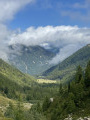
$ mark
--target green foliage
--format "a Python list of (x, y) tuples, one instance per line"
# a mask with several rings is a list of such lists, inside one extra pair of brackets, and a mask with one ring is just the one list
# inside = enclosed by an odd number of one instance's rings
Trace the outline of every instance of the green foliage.
[(15, 110), (13, 105), (10, 101), (9, 106), (9, 108), (8, 106), (6, 113), (5, 111), (5, 116), (11, 118), (15, 118)]
[(14, 120), (46, 120), (46, 119), (42, 114), (37, 111), (38, 110), (36, 106), (35, 105), (29, 110), (24, 110), (24, 108), (21, 103), (20, 101), (17, 106), (14, 106), (14, 105), (10, 103), (8, 108), (7, 109), (5, 113), (5, 117), (8, 118), (12, 118)]
[(36, 107), (39, 114), (41, 111), (41, 107), (40, 102), (38, 102)]
[(59, 88), (59, 93), (62, 94), (63, 92), (63, 87), (61, 82)]
[(44, 101), (43, 106), (42, 105), (43, 112), (47, 111), (47, 109), (48, 109), (50, 105), (50, 101), (48, 97), (46, 97)]
[(90, 86), (90, 61), (89, 61), (86, 68), (85, 73), (85, 86), (88, 87)]
[(15, 82), (6, 77), (2, 74), (0, 72), (0, 90), (2, 94), (7, 96), (9, 98), (14, 98), (14, 99), (18, 97), (18, 92), (22, 92), (21, 93), (23, 92), (23, 88)]
[(67, 109), (65, 109), (69, 112), (67, 113), (71, 113), (75, 111), (76, 107), (74, 102), (75, 101), (70, 99), (68, 102), (67, 107)]
[[(47, 104), (44, 104), (49, 102), (45, 102), (46, 100), (44, 102), (42, 106), (44, 106), (44, 108), (46, 108), (44, 112), (48, 119), (49, 120), (64, 120), (67, 116), (68, 118), (68, 115), (72, 114), (73, 118), (76, 116), (77, 116), (77, 118), (81, 117), (85, 115), (90, 115), (90, 111), (88, 111), (90, 104), (90, 86), (89, 84), (90, 62), (89, 62), (86, 68), (85, 75), (83, 75), (82, 70), (83, 69), (79, 66), (78, 66), (74, 80), (67, 85), (67, 88), (66, 86), (62, 86), (62, 84), (60, 84), (59, 93), (57, 97), (55, 97), (53, 102), (47, 107)], [(63, 91), (63, 92), (60, 91), (64, 90)], [(86, 81), (87, 79), (87, 83)], [(84, 76), (86, 77), (83, 77)], [(85, 87), (86, 86), (88, 87)]]
[[(90, 62), (88, 63), (84, 73), (82, 73), (82, 68), (79, 66), (76, 72), (74, 70), (75, 76), (75, 78), (72, 77), (72, 73), (71, 76), (73, 81), (69, 82), (69, 84), (65, 86), (60, 82), (61, 83), (60, 85), (56, 84), (39, 84), (34, 81), (30, 79), (31, 77), (22, 73), (16, 69), (12, 67), (6, 63), (4, 61), (0, 60), (0, 90), (1, 94), (10, 98), (16, 99), (20, 101), (19, 102), (17, 105), (14, 105), (10, 103), (5, 113), (6, 120), (10, 119), (15, 120), (63, 120), (69, 115), (67, 114), (71, 114), (75, 117), (90, 115), (90, 110), (89, 112), (90, 104)], [(20, 99), (20, 95), (21, 93), (22, 101), (26, 101), (31, 102), (31, 100), (42, 100), (45, 98), (44, 102), (42, 104), (40, 101), (29, 110), (24, 110), (24, 108), (21, 103)], [(67, 74), (68, 72), (68, 76), (70, 76), (69, 74), (73, 72), (70, 72), (72, 68), (68, 70), (66, 66), (66, 73), (63, 73), (63, 75)], [(54, 101), (52, 102), (51, 103), (50, 99), (53, 95), (54, 97)], [(59, 79), (62, 79), (60, 78), (61, 72), (60, 75), (58, 75)], [(57, 92), (57, 91), (59, 91), (58, 95)], [(61, 69), (60, 66), (59, 69)], [(57, 88), (58, 86), (59, 90)], [(44, 116), (45, 114), (46, 116), (46, 117)], [(63, 72), (62, 70), (60, 71)], [(47, 96), (46, 98), (44, 97)], [(84, 113), (83, 111), (84, 109)]]
[(20, 102), (19, 102), (17, 106), (15, 106), (11, 103), (9, 104), (9, 108), (8, 106), (6, 113), (5, 111), (5, 116), (8, 118), (12, 118), (14, 120), (25, 120), (24, 115), (24, 111), (22, 106)]
[(55, 95), (58, 87), (58, 84), (48, 84), (50, 85), (44, 84), (40, 84), (36, 83), (34, 78), (28, 75), (23, 74), (23, 73), (16, 69), (11, 66), (2, 60), (0, 58), (0, 88), (1, 94), (8, 97), (9, 98), (18, 99), (19, 97), (19, 95), (20, 93), (24, 101), (26, 101), (30, 102), (32, 100), (37, 100), (44, 99), (45, 96), (51, 97), (49, 96)]
[(71, 88), (70, 83), (70, 81), (68, 84), (68, 92), (70, 92), (70, 86)]
[(25, 74), (20, 71), (12, 66), (8, 64), (1, 59), (0, 60), (0, 73), (7, 77), (9, 79), (23, 86), (24, 85), (29, 85), (32, 83), (30, 82), (35, 82), (35, 78), (34, 78), (31, 76)]
[(83, 79), (82, 70), (81, 66), (78, 66), (77, 71), (75, 77), (75, 82), (78, 83)]

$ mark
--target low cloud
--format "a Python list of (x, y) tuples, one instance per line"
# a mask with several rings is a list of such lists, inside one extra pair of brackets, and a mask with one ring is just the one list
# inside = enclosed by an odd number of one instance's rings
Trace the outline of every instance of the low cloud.
[(9, 39), (11, 35), (12, 32), (8, 30), (6, 26), (2, 24), (0, 24), (0, 58), (1, 58), (5, 60), (7, 60), (8, 50), (8, 45)]
[[(23, 32), (21, 31), (12, 31), (8, 29), (7, 28), (5, 24), (8, 20), (12, 20), (15, 14), (20, 10), (26, 5), (36, 0), (0, 0), (0, 9), (1, 7), (0, 16), (0, 58), (7, 59), (8, 59), (8, 54), (12, 51), (9, 51), (8, 46), (11, 45), (22, 44), (28, 46), (32, 46), (39, 45), (47, 49), (49, 49), (55, 47), (59, 48), (59, 52), (56, 56), (56, 57), (51, 60), (50, 63), (55, 64), (56, 64), (62, 61), (66, 58), (85, 45), (90, 43), (90, 29), (88, 28), (80, 28), (77, 26), (55, 26), (57, 27), (50, 26), (34, 28), (35, 27), (30, 27)], [(84, 7), (85, 7), (86, 10), (88, 6), (88, 10), (89, 12), (89, 7), (87, 3), (89, 3), (89, 0), (86, 0), (85, 6), (78, 4), (78, 3), (73, 5), (75, 9), (79, 7), (80, 9)], [(64, 14), (66, 14), (65, 12)]]
[(32, 46), (39, 45), (47, 49), (53, 48), (53, 47), (57, 48), (56, 47), (60, 49), (58, 54), (49, 62), (52, 64), (56, 64), (62, 61), (69, 56), (82, 47), (90, 43), (90, 29), (88, 28), (80, 28), (76, 26), (59, 26), (55, 27), (51, 26), (41, 27), (36, 28), (32, 27), (28, 28), (25, 32), (15, 31), (9, 31), (5, 26), (1, 25), (0, 27), (2, 27), (2, 31), (4, 31), (5, 32), (1, 32), (0, 35), (1, 39), (0, 40), (1, 44), (0, 45), (0, 53), (1, 57), (5, 58), (6, 60), (6, 55), (10, 52), (12, 51), (8, 51), (8, 46), (11, 45), (21, 44), (27, 46)]
[(60, 51), (56, 56), (56, 57), (51, 60), (50, 63), (52, 64), (56, 64), (62, 61), (69, 56), (75, 52), (82, 47), (90, 43), (90, 29), (88, 28), (80, 28), (76, 26), (59, 26), (55, 27), (51, 26), (48, 26), (44, 27), (40, 27), (36, 28), (32, 27), (28, 28), (25, 32), (19, 33), (14, 33), (11, 37), (8, 43), (9, 45), (18, 44), (22, 44), (27, 46), (31, 46), (40, 45), (45, 48), (48, 49), (52, 48), (50, 47), (53, 46), (51, 47), (56, 47), (60, 49), (59, 51)]
[(74, 44), (70, 44), (70, 45), (63, 46), (60, 50), (58, 54), (50, 61), (50, 64), (56, 64), (61, 62), (68, 57), (78, 50), (81, 46), (79, 44), (75, 44), (74, 46)]
[(8, 20), (12, 20), (17, 12), (23, 8), (28, 4), (33, 2), (34, 1), (36, 0), (0, 0), (0, 58), (4, 59), (4, 60), (8, 59), (8, 54), (10, 51), (9, 52), (8, 47), (9, 41), (14, 33), (14, 31), (9, 30), (6, 25), (6, 23)]
[(85, 35), (85, 31), (88, 30), (83, 28), (81, 29), (76, 26), (72, 27), (73, 26), (59, 26), (55, 27), (51, 26), (47, 26), (45, 27), (40, 27), (36, 28), (32, 27), (29, 28), (24, 32), (17, 34), (17, 33), (12, 35), (12, 36), (9, 42), (10, 46), (12, 44), (23, 44), (27, 46), (34, 45), (39, 45), (45, 43), (43, 44), (47, 43), (51, 44), (57, 47), (63, 46), (63, 45), (71, 43), (77, 43), (79, 40), (81, 43), (81, 39), (86, 39), (82, 37), (86, 37)]

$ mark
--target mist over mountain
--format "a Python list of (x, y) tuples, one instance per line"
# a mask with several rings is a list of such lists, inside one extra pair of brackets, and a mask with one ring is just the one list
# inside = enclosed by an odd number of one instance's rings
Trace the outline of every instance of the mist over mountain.
[[(65, 59), (71, 55), (79, 49), (90, 43), (90, 29), (88, 28), (80, 28), (77, 26), (58, 26), (54, 27), (52, 26), (40, 27), (34, 28), (36, 27), (30, 27), (28, 28), (24, 31), (23, 32), (19, 30), (11, 31), (8, 30), (6, 26), (2, 25), (1, 27), (2, 31), (6, 31), (5, 32), (1, 32), (0, 37), (0, 58), (5, 59), (3, 60), (8, 60), (8, 54), (10, 54), (12, 52), (9, 48), (8, 50), (8, 46), (13, 46), (21, 44), (28, 47), (31, 46), (40, 46), (47, 50), (53, 50), (51, 51), (56, 52), (56, 55), (48, 62), (51, 64), (57, 64)], [(16, 48), (19, 49), (19, 47)]]
[(58, 49), (57, 48), (51, 49), (44, 49), (43, 47), (39, 46), (28, 46), (28, 47), (24, 45), (20, 44), (15, 44), (17, 45), (13, 45), (9, 46), (9, 50), (11, 51), (9, 55), (8, 56), (8, 62), (16, 67), (23, 72), (26, 73), (33, 75), (36, 75), (41, 73), (50, 68), (52, 65), (49, 64), (49, 62), (54, 56), (55, 58), (55, 56), (58, 51)]

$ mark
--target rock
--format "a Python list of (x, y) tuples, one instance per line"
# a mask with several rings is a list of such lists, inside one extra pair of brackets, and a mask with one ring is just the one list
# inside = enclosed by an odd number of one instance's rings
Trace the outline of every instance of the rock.
[(90, 120), (90, 117), (86, 117), (82, 118), (81, 117), (78, 119), (76, 120)]
[(50, 102), (53, 102), (53, 98), (50, 98)]
[(84, 120), (90, 120), (90, 117), (84, 117)]

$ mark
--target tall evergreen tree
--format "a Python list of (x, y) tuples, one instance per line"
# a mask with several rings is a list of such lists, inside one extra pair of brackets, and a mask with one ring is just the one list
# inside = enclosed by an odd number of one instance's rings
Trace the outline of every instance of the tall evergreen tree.
[(83, 78), (82, 70), (81, 66), (78, 66), (76, 73), (75, 78), (76, 83), (79, 83)]
[(85, 85), (86, 87), (90, 87), (90, 61), (89, 61), (86, 68), (85, 73)]
[(60, 83), (59, 90), (60, 96), (63, 92), (63, 90), (62, 83)]
[(43, 112), (47, 110), (48, 109), (50, 105), (50, 101), (48, 97), (46, 97), (44, 101), (43, 106), (42, 105)]
[(68, 84), (68, 92), (70, 92), (70, 81)]

